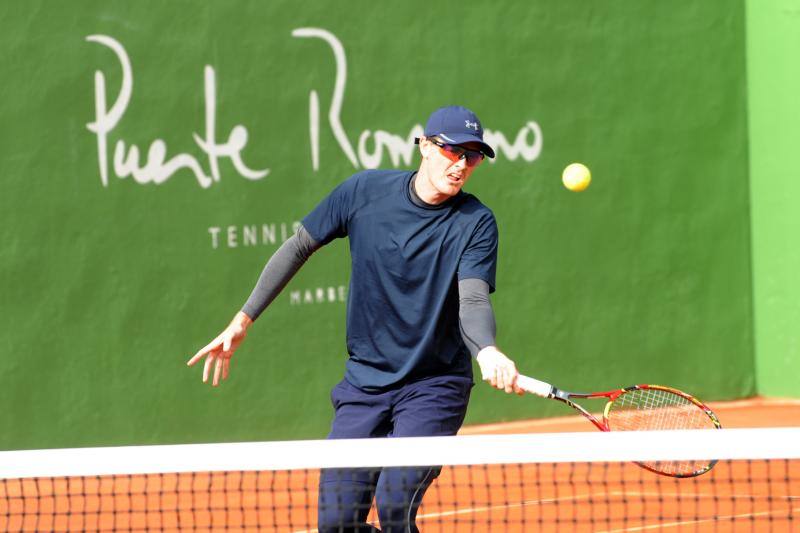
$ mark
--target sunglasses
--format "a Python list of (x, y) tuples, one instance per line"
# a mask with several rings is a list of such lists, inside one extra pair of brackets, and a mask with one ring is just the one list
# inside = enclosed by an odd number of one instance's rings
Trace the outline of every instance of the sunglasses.
[(470, 150), (460, 146), (443, 143), (435, 138), (428, 138), (429, 141), (436, 145), (440, 149), (440, 153), (454, 163), (462, 159), (465, 159), (467, 166), (474, 166), (480, 163), (484, 159), (484, 155), (481, 151)]

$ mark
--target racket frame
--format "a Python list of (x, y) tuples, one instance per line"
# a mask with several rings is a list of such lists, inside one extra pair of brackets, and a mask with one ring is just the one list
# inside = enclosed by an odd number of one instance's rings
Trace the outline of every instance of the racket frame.
[[(699, 400), (684, 392), (674, 388), (661, 385), (649, 384), (634, 385), (610, 391), (587, 393), (565, 391), (541, 381), (525, 376), (519, 375), (518, 384), (525, 390), (534, 394), (559, 401), (571, 407), (579, 412), (601, 431), (608, 432), (613, 430), (609, 424), (609, 416), (612, 405), (621, 395), (638, 390), (656, 390), (674, 394), (686, 400), (704, 412), (711, 421), (715, 429), (721, 429), (721, 424), (715, 413), (707, 406)], [(572, 399), (607, 399), (601, 420), (577, 403)], [(660, 475), (679, 478), (695, 477), (709, 471), (716, 464), (718, 460), (711, 460), (704, 468), (687, 474), (671, 474), (659, 471), (641, 462), (636, 462), (640, 467)]]

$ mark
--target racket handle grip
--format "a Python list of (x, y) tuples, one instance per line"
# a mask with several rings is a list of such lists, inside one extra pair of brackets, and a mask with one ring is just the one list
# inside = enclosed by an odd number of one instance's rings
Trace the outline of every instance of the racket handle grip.
[(517, 378), (517, 385), (525, 391), (542, 397), (548, 398), (553, 395), (554, 387), (548, 383), (526, 376), (520, 374)]

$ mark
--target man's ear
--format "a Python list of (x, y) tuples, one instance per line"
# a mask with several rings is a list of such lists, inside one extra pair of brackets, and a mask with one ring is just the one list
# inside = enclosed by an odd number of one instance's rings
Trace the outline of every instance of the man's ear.
[(427, 157), (428, 154), (431, 148), (431, 144), (426, 137), (421, 137), (419, 143), (419, 149), (420, 153), (423, 158)]

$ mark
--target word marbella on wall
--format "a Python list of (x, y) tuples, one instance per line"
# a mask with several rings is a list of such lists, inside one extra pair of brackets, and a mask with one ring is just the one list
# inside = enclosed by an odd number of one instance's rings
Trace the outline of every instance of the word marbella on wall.
[[(248, 180), (260, 180), (270, 174), (268, 168), (252, 169), (242, 160), (242, 152), (249, 140), (248, 129), (240, 123), (232, 128), (225, 142), (218, 143), (216, 133), (216, 71), (210, 64), (204, 67), (205, 130), (203, 136), (193, 132), (192, 137), (207, 161), (207, 170), (196, 156), (188, 153), (179, 153), (168, 158), (166, 141), (159, 138), (152, 141), (143, 160), (140, 148), (121, 139), (115, 141), (111, 169), (117, 178), (131, 177), (139, 184), (163, 184), (181, 169), (191, 171), (200, 187), (207, 188), (221, 180), (219, 160), (225, 158), (229, 159), (237, 173)], [(423, 127), (419, 124), (414, 125), (405, 137), (382, 130), (364, 130), (359, 134), (355, 148), (342, 124), (340, 117), (347, 81), (346, 57), (343, 45), (331, 32), (316, 28), (301, 28), (293, 31), (292, 36), (299, 38), (317, 38), (328, 44), (333, 53), (336, 69), (335, 82), (329, 105), (328, 124), (341, 151), (355, 168), (379, 168), (386, 153), (394, 167), (411, 165), (415, 149), (414, 138), (423, 134)], [(95, 71), (94, 81), (95, 95), (95, 119), (86, 126), (96, 136), (98, 161), (101, 182), (104, 187), (109, 186), (109, 137), (123, 118), (133, 95), (134, 78), (131, 60), (123, 45), (112, 37), (104, 35), (88, 35), (85, 40), (102, 45), (112, 50), (118, 59), (122, 73), (122, 80), (119, 92), (109, 108), (105, 74), (99, 70)], [(497, 153), (512, 161), (520, 159), (530, 163), (538, 158), (542, 150), (543, 136), (540, 126), (535, 121), (527, 121), (511, 142), (501, 131), (485, 130), (484, 136), (488, 143), (495, 147)], [(320, 105), (318, 92), (312, 89), (309, 94), (309, 136), (312, 168), (316, 172), (320, 167)]]

